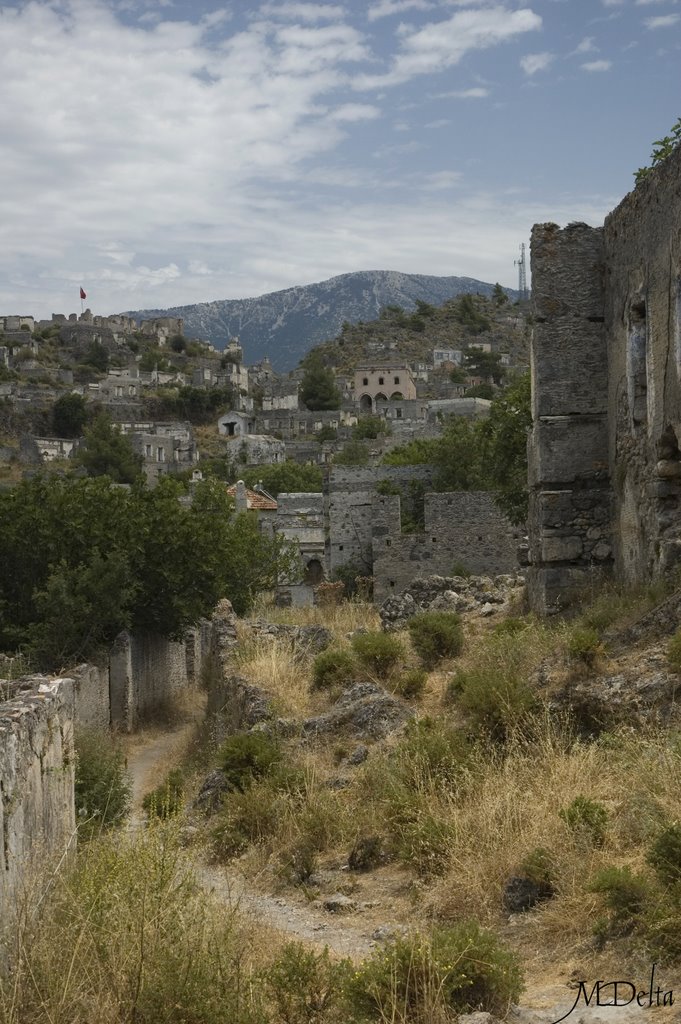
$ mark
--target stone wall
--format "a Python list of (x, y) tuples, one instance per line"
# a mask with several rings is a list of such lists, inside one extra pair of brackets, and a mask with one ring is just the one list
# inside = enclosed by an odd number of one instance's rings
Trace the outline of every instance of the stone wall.
[(530, 447), (530, 601), (539, 612), (555, 611), (569, 602), (571, 589), (582, 585), (595, 568), (627, 581), (656, 579), (681, 561), (681, 233), (681, 151), (680, 147), (637, 186), (607, 218), (603, 229), (571, 224), (563, 230), (552, 224), (535, 226), (532, 239), (532, 272), (535, 327), (532, 348), (534, 422)]
[(412, 505), (420, 498), (415, 495), (414, 484), (418, 490), (432, 485), (434, 470), (432, 466), (419, 465), (402, 467), (382, 466), (371, 468), (357, 468), (332, 466), (324, 483), (325, 516), (328, 528), (326, 543), (326, 560), (328, 571), (332, 574), (339, 567), (349, 564), (360, 566), (370, 575), (373, 563), (372, 532), (374, 512), (373, 500), (378, 483), (384, 480), (400, 488), (402, 500)]
[(374, 600), (380, 604), (387, 598), (401, 593), (415, 577), (455, 574), (462, 567), (474, 575), (497, 575), (515, 572), (518, 564), (517, 551), (520, 536), (496, 505), (490, 492), (444, 492), (424, 495), (424, 532), (400, 533), (400, 497), (391, 495), (374, 497), (372, 542), (373, 550)]
[(0, 952), (3, 944), (2, 927), (10, 924), (17, 907), (17, 898), (30, 872), (34, 859), (58, 858), (63, 855), (75, 833), (73, 724), (74, 714), (73, 682), (69, 679), (51, 680), (45, 677), (28, 677), (10, 684), (9, 698), (0, 703), (0, 867)]
[(109, 658), (109, 672), (111, 725), (126, 731), (134, 731), (143, 719), (152, 715), (187, 686), (187, 668), (185, 644), (151, 634), (135, 635), (124, 632), (114, 641)]
[(533, 427), (528, 446), (530, 499), (529, 524), (531, 566), (527, 581), (532, 606), (541, 613), (556, 611), (569, 602), (571, 591), (583, 584), (586, 575), (595, 564), (607, 569), (611, 563), (610, 508), (607, 417), (607, 342), (604, 321), (604, 261), (603, 230), (576, 223), (561, 231), (555, 224), (535, 225), (532, 236), (533, 303), (535, 324), (531, 346), (531, 364), (533, 384)]

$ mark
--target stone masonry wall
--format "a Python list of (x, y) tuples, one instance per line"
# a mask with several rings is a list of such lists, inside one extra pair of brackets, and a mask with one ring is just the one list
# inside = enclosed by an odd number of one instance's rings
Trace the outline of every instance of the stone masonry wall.
[(594, 566), (608, 570), (612, 562), (612, 542), (610, 530), (610, 479), (608, 461), (607, 394), (608, 371), (604, 308), (604, 231), (575, 223), (562, 230), (553, 224), (535, 225), (532, 235), (532, 295), (535, 324), (531, 348), (533, 392), (533, 427), (528, 446), (530, 500), (529, 523), (530, 538), (528, 588), (532, 606), (542, 614), (560, 609)]
[(374, 496), (373, 554), (374, 600), (380, 604), (388, 597), (400, 594), (416, 577), (452, 574), (457, 565), (476, 575), (497, 575), (516, 571), (519, 534), (497, 507), (490, 492), (444, 492), (424, 495), (424, 532), (405, 534), (400, 532), (400, 496)]
[(616, 575), (628, 581), (654, 579), (678, 564), (681, 559), (681, 457), (678, 450), (681, 437), (681, 147), (643, 180), (605, 220), (604, 241), (607, 272), (605, 306), (609, 364), (608, 441), (613, 493), (613, 526)]
[(328, 535), (326, 539), (326, 560), (329, 573), (346, 564), (358, 564), (371, 574), (373, 561), (372, 544), (372, 530), (374, 513), (373, 500), (379, 481), (386, 480), (401, 488), (403, 501), (410, 501), (410, 487), (412, 483), (426, 487), (432, 486), (434, 467), (421, 465), (401, 467), (383, 466), (371, 468), (331, 467), (328, 478), (324, 483), (324, 501)]
[(109, 660), (110, 701), (111, 705), (111, 724), (126, 731), (134, 731), (144, 717), (150, 715), (187, 685), (187, 667), (185, 644), (150, 634), (134, 635), (124, 632), (118, 636), (111, 650)]
[(2, 925), (9, 925), (17, 906), (17, 898), (35, 859), (58, 858), (65, 852), (75, 832), (73, 727), (74, 713), (73, 681), (69, 679), (50, 680), (46, 677), (28, 677), (11, 684), (10, 698), (0, 703), (0, 954), (3, 946)]

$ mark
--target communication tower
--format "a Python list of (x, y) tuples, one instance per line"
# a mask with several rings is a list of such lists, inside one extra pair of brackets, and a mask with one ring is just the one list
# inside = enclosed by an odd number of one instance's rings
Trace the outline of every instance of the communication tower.
[(520, 259), (514, 261), (514, 265), (518, 267), (519, 283), (518, 287), (520, 300), (527, 300), (529, 296), (528, 294), (526, 266), (525, 243), (520, 243)]

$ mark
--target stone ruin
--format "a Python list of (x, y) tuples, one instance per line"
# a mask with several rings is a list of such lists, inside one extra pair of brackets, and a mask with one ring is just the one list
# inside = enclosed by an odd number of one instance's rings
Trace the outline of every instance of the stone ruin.
[(572, 223), (562, 230), (554, 224), (535, 225), (532, 235), (532, 285), (534, 329), (531, 351), (533, 386), (533, 426), (529, 443), (530, 545), (529, 595), (532, 608), (543, 614), (561, 610), (595, 573), (630, 582), (660, 578), (681, 561), (681, 193), (681, 146), (668, 159), (651, 171), (606, 219), (603, 228)]

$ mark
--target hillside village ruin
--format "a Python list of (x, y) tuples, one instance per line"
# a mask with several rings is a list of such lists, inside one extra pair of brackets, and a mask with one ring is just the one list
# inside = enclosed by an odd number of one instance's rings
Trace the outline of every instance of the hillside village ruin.
[[(495, 510), (489, 494), (452, 495), (442, 508), (439, 496), (426, 493), (434, 475), (428, 467), (381, 467), (379, 458), (394, 447), (418, 437), (438, 437), (447, 415), (476, 420), (489, 414), (490, 400), (464, 396), (465, 389), (484, 383), (483, 377), (463, 373), (465, 348), (436, 346), (427, 361), (402, 360), (391, 342), (379, 350), (370, 340), (365, 360), (357, 362), (352, 372), (335, 374), (342, 398), (339, 410), (309, 411), (300, 399), (301, 370), (286, 375), (275, 372), (267, 359), (247, 367), (238, 339), (230, 339), (222, 353), (206, 342), (195, 342), (190, 371), (181, 369), (187, 355), (173, 350), (173, 339), (183, 338), (183, 321), (168, 316), (138, 323), (126, 316), (97, 316), (88, 311), (38, 322), (28, 316), (0, 316), (0, 366), (19, 379), (0, 381), (0, 402), (16, 410), (46, 406), (64, 392), (74, 392), (104, 410), (142, 458), (145, 476), (152, 487), (163, 476), (182, 474), (197, 482), (203, 475), (195, 430), (190, 423), (149, 418), (145, 398), (171, 388), (190, 386), (208, 393), (221, 390), (232, 396), (231, 406), (216, 419), (218, 437), (211, 445), (218, 457), (245, 469), (288, 461), (324, 467), (323, 494), (279, 494), (278, 500), (235, 492), (236, 510), (255, 509), (262, 531), (279, 534), (297, 544), (301, 565), (299, 581), (282, 581), (279, 596), (281, 603), (312, 604), (315, 586), (347, 565), (366, 576), (374, 576), (377, 595), (399, 593), (416, 572), (435, 565), (444, 570), (470, 564), (470, 571), (505, 572), (515, 569), (517, 544), (523, 537)], [(68, 463), (83, 441), (25, 432), (14, 455), (24, 467), (37, 469), (47, 463)], [(387, 422), (386, 433), (371, 442), (370, 466), (356, 469), (331, 464), (361, 418), (370, 415)], [(108, 370), (83, 381), (74, 380), (74, 368), (50, 365), (41, 355), (45, 337), (84, 358), (94, 345), (108, 352)], [(521, 353), (524, 319), (509, 306), (498, 318)], [(128, 350), (139, 341), (151, 345), (159, 357), (154, 368), (140, 368), (140, 358)], [(466, 348), (489, 354), (500, 343), (470, 338)], [(404, 534), (400, 522), (405, 511), (423, 528)], [(510, 353), (499, 350), (499, 365), (513, 371)], [(391, 486), (392, 494), (379, 496), (377, 486)], [(173, 368), (162, 368), (165, 355), (172, 357)], [(450, 373), (461, 370), (461, 382), (452, 382)]]

